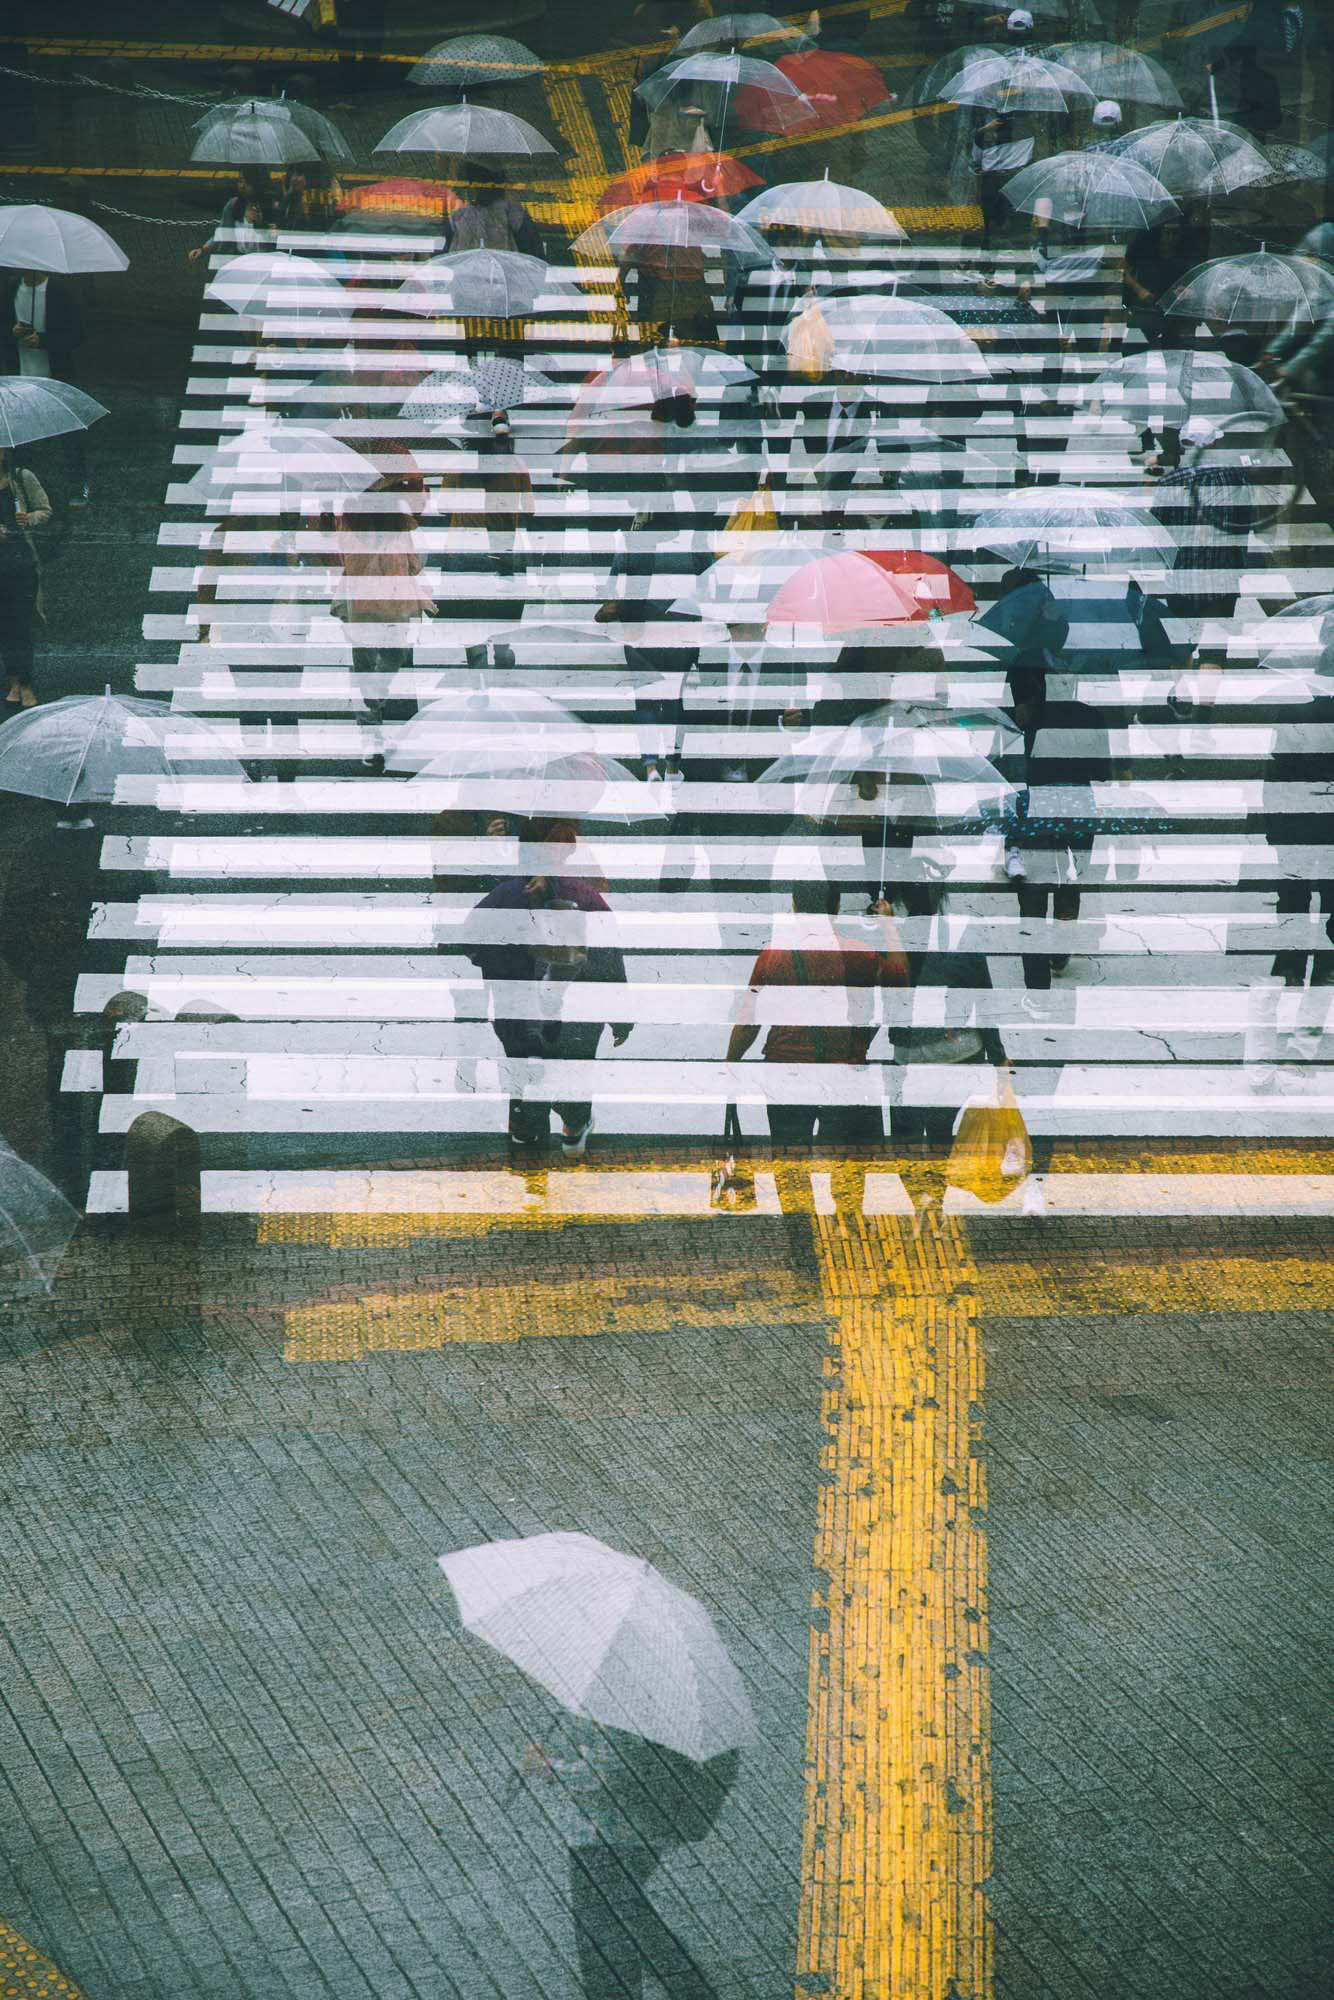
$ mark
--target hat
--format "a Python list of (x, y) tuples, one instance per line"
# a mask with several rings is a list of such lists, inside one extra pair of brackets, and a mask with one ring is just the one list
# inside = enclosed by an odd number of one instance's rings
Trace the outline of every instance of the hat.
[(1095, 125), (1105, 125), (1120, 124), (1122, 120), (1122, 112), (1119, 103), (1109, 98), (1097, 102), (1093, 108), (1092, 121)]
[(1008, 16), (1005, 23), (1007, 31), (1014, 33), (1031, 31), (1034, 26), (1034, 18), (1032, 13), (1025, 9), (1014, 9)]

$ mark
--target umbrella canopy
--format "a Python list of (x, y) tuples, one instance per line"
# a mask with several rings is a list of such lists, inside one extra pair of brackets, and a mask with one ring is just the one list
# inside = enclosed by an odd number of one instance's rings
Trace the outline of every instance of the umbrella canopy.
[(1271, 165), (1245, 132), (1226, 124), (1190, 118), (1157, 121), (1116, 139), (1108, 149), (1110, 156), (1129, 159), (1144, 167), (1177, 198), (1211, 197), (1231, 192), (1242, 186), (1265, 180)]
[(1259, 634), (1259, 656), (1262, 664), (1273, 664), (1279, 661), (1319, 662), (1334, 668), (1334, 594), (1324, 593), (1293, 602), (1265, 620)]
[(866, 549), (859, 552), (883, 570), (909, 582), (919, 606), (924, 607), (926, 616), (970, 612), (975, 608), (975, 598), (969, 586), (947, 565), (933, 556), (911, 549)]
[(0, 790), (53, 800), (62, 805), (114, 802), (118, 780), (131, 775), (173, 779), (182, 767), (207, 766), (212, 774), (242, 779), (244, 771), (202, 722), (176, 714), (167, 704), (142, 698), (113, 696), (108, 689), (101, 697), (69, 696), (26, 711), (0, 727)]
[(784, 132), (812, 128), (817, 118), (813, 108), (796, 85), (775, 63), (731, 51), (726, 55), (705, 51), (688, 54), (649, 74), (635, 89), (655, 111), (674, 90), (686, 85), (710, 85), (722, 93), (723, 117), (732, 98), (744, 99), (746, 109), (738, 112), (738, 121), (767, 131)]
[(104, 407), (82, 391), (51, 376), (0, 376), (0, 448), (10, 449), (41, 439), (85, 429), (108, 412)]
[(205, 295), (241, 314), (254, 316), (279, 312), (344, 313), (349, 306), (348, 294), (327, 267), (309, 258), (274, 249), (249, 251), (229, 259), (218, 268), (205, 287)]
[(1194, 267), (1163, 295), (1160, 309), (1188, 320), (1276, 328), (1294, 324), (1322, 324), (1334, 311), (1334, 269), (1319, 259), (1271, 252), (1264, 250), (1211, 260)]
[(730, 154), (707, 152), (683, 153), (677, 151), (645, 161), (610, 182), (597, 201), (600, 216), (643, 202), (670, 202), (680, 195), (687, 201), (712, 202), (728, 199), (746, 190), (763, 186), (761, 177)]
[(531, 312), (545, 282), (547, 269), (544, 260), (518, 252), (475, 249), (426, 260), (399, 288), (395, 301), (403, 311), (433, 315), (509, 319)]
[(528, 122), (508, 112), (485, 106), (463, 103), (455, 106), (426, 108), (397, 121), (373, 148), (377, 152), (421, 152), (473, 158), (554, 158), (557, 150)]
[[(430, 785), (432, 811), (450, 810), (481, 803), (518, 803), (526, 814), (595, 819), (621, 825), (632, 825), (667, 817), (657, 789), (639, 778), (623, 763), (599, 750), (591, 727), (575, 720), (566, 729), (535, 730), (499, 729), (492, 723), (452, 732), (434, 755), (422, 763), (410, 782)], [(495, 796), (480, 800), (475, 791), (483, 785)]]
[(947, 102), (944, 86), (985, 58), (1003, 58), (1008, 51), (995, 45), (969, 44), (948, 52), (930, 65), (914, 85), (910, 95), (913, 103), (919, 105)]
[(77, 214), (35, 203), (24, 203), (0, 209), (0, 267), (62, 274), (101, 271), (126, 270), (129, 259), (105, 230)]
[(415, 386), (399, 408), (399, 416), (407, 421), (423, 425), (448, 425), (477, 415), (484, 407), (478, 385), (466, 367), (431, 371)]
[(512, 745), (514, 739), (538, 738), (553, 755), (595, 748), (594, 731), (564, 706), (537, 689), (487, 686), (473, 689), (455, 689), (426, 703), (411, 720), (394, 732), (392, 747), (386, 751), (386, 769), (413, 773), (430, 767), (437, 758), (497, 741)]
[(292, 117), (274, 109), (267, 101), (255, 101), (243, 109), (205, 124), (191, 151), (191, 160), (199, 162), (282, 165), (314, 161), (321, 157), (320, 148)]
[(295, 498), (301, 495), (367, 491), (380, 475), (374, 463), (323, 430), (275, 419), (258, 423), (214, 448), (185, 486), (192, 499), (229, 498), (241, 493)]
[(1083, 79), (1095, 98), (1179, 110), (1182, 101), (1177, 87), (1165, 65), (1144, 52), (1107, 41), (1072, 41), (1055, 43), (1038, 52), (1045, 59), (1073, 71)]
[(913, 578), (894, 573), (858, 552), (846, 551), (819, 556), (802, 564), (782, 582), (767, 603), (765, 623), (813, 625), (827, 631), (850, 630), (876, 624), (916, 622), (929, 616), (926, 604), (919, 600)]
[[(811, 48), (777, 57), (774, 67), (784, 75), (810, 106), (812, 115), (802, 129), (853, 122), (885, 107), (891, 95), (882, 73), (866, 58), (848, 52)], [(732, 108), (739, 122), (755, 129), (789, 130), (785, 99), (773, 97), (767, 86), (747, 85), (738, 90)]]
[(1017, 488), (987, 502), (974, 517), (971, 537), (977, 545), (1007, 559), (1012, 565), (1045, 569), (1121, 568), (1149, 556), (1168, 561), (1175, 553), (1176, 541), (1145, 503), (1114, 489), (1071, 487)]
[(823, 303), (820, 309), (826, 328), (833, 341), (832, 360), (834, 366), (869, 376), (939, 384), (987, 379), (991, 369), (975, 341), (947, 314), (919, 299), (864, 294)]
[(1066, 151), (1026, 165), (1004, 183), (1003, 192), (1013, 207), (1024, 212), (1049, 216), (1054, 222), (1076, 228), (1093, 226), (1117, 231), (1147, 228), (1179, 208), (1174, 196), (1146, 169), (1130, 158), (1119, 158), (1106, 151)]
[(15, 1277), (35, 1277), (49, 1293), (56, 1270), (81, 1219), (79, 1213), (49, 1180), (0, 1140), (0, 1283), (7, 1291)]
[(727, 13), (696, 22), (680, 38), (675, 47), (682, 53), (698, 49), (721, 47), (726, 49), (743, 48), (760, 44), (783, 44), (789, 47), (808, 45), (809, 36), (789, 23), (778, 19), (771, 14), (751, 11)]
[(754, 1714), (737, 1670), (704, 1607), (642, 1559), (617, 1551), (583, 1533), (560, 1532), (492, 1543), (443, 1555), (438, 1560), (453, 1590), (464, 1626), (522, 1669), (573, 1713), (667, 1746), (698, 1764), (754, 1740)]
[[(759, 783), (797, 786), (794, 810), (802, 817), (822, 819), (836, 816), (850, 801), (839, 795), (855, 784), (865, 803), (878, 802), (885, 820), (906, 813), (985, 823), (998, 822), (1016, 788), (982, 750), (995, 744), (995, 754), (1013, 754), (1023, 739), (1003, 717), (995, 733), (954, 720), (943, 709), (934, 724), (920, 717), (907, 724), (893, 703), (870, 713), (847, 727), (815, 731), (761, 774)], [(937, 787), (950, 787), (953, 797), (934, 794)]]
[(429, 88), (467, 87), (487, 83), (519, 82), (542, 73), (547, 65), (528, 48), (511, 37), (481, 32), (449, 38), (430, 49), (409, 70), (408, 81)]
[(327, 161), (349, 161), (355, 157), (351, 146), (334, 122), (317, 110), (296, 100), (247, 98), (212, 105), (194, 124), (193, 129), (202, 133), (220, 126), (262, 119), (292, 123), (317, 150), (319, 156)]
[(584, 422), (626, 410), (650, 408), (666, 398), (684, 394), (696, 401), (736, 394), (748, 395), (757, 378), (742, 361), (720, 350), (688, 347), (661, 347), (644, 350), (600, 373), (581, 389), (571, 414), (571, 422)]
[(993, 56), (981, 57), (963, 66), (940, 85), (944, 101), (1003, 109), (1013, 112), (1062, 112), (1079, 99), (1092, 99), (1094, 94), (1085, 80), (1072, 69), (1024, 51), (1006, 51)]
[(1273, 390), (1252, 370), (1209, 350), (1145, 349), (1120, 360), (1094, 381), (1089, 394), (1104, 412), (1121, 416), (1131, 423), (1176, 430), (1193, 418), (1221, 423), (1226, 419), (1253, 418), (1256, 430), (1279, 429), (1286, 416)]
[(631, 262), (642, 252), (713, 250), (768, 263), (772, 253), (756, 232), (734, 216), (710, 204), (686, 200), (679, 195), (671, 201), (644, 201), (610, 213), (592, 224), (570, 245), (574, 255)]
[(811, 232), (906, 242), (907, 233), (880, 200), (860, 189), (830, 180), (827, 169), (823, 179), (783, 183), (763, 190), (738, 211), (739, 219), (756, 230), (782, 226)]

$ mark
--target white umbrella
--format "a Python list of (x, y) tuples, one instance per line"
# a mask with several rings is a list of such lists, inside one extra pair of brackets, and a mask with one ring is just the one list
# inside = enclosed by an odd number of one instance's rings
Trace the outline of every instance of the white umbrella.
[(442, 1555), (438, 1560), (454, 1593), (464, 1626), (522, 1669), (575, 1715), (658, 1742), (699, 1764), (755, 1740), (755, 1718), (741, 1678), (704, 1607), (646, 1562), (581, 1533), (559, 1532), (491, 1543)]
[(82, 391), (51, 376), (0, 376), (0, 448), (10, 449), (41, 439), (85, 429), (107, 413), (106, 408)]
[(408, 81), (425, 87), (444, 88), (486, 83), (518, 82), (542, 73), (546, 64), (527, 47), (511, 37), (486, 33), (457, 36), (440, 42), (419, 59), (408, 73)]
[(239, 314), (254, 316), (287, 312), (346, 313), (350, 295), (326, 267), (312, 259), (282, 251), (263, 249), (246, 252), (228, 259), (218, 268), (205, 287), (205, 296), (216, 300)]
[(822, 302), (819, 310), (834, 341), (833, 365), (875, 377), (940, 384), (987, 379), (991, 372), (985, 357), (969, 333), (950, 316), (920, 299), (880, 295), (862, 295)]
[(1012, 565), (1054, 569), (1120, 568), (1150, 556), (1169, 561), (1176, 554), (1176, 540), (1147, 504), (1115, 489), (1072, 487), (1016, 488), (988, 502), (974, 517), (970, 538), (974, 544), (1006, 558)]
[(808, 98), (775, 63), (731, 51), (726, 54), (699, 50), (667, 64), (650, 74), (635, 88), (652, 110), (657, 108), (673, 90), (687, 84), (711, 86), (722, 91), (719, 130), (726, 120), (728, 102), (734, 92), (743, 89), (763, 94), (765, 101), (765, 127), (780, 130), (796, 130), (815, 121), (816, 113)]
[(571, 243), (573, 254), (633, 261), (637, 252), (656, 249), (725, 252), (768, 264), (772, 251), (752, 228), (725, 211), (711, 205), (678, 198), (670, 201), (638, 203), (613, 211), (595, 222)]
[(649, 408), (665, 398), (682, 393), (698, 399), (747, 393), (757, 379), (751, 370), (737, 358), (715, 349), (683, 347), (662, 347), (645, 350), (617, 364), (580, 390), (571, 413), (572, 424), (629, 410)]
[(1043, 58), (1072, 70), (1084, 79), (1095, 98), (1178, 109), (1182, 101), (1175, 82), (1163, 64), (1142, 51), (1106, 41), (1070, 41), (1053, 44), (1038, 52)]
[(214, 448), (185, 486), (192, 499), (230, 497), (239, 493), (293, 496), (309, 493), (364, 492), (381, 476), (375, 464), (320, 428), (274, 419), (256, 424)]
[[(993, 45), (970, 44), (949, 52), (930, 65), (914, 85), (910, 94), (911, 102), (917, 105), (932, 104), (945, 101), (944, 86), (960, 74), (984, 58), (1003, 57), (1008, 51)], [(937, 121), (923, 121), (929, 126)]]
[(1066, 151), (1024, 166), (1003, 184), (1003, 193), (1014, 208), (1031, 214), (1046, 215), (1059, 224), (1076, 228), (1093, 226), (1117, 231), (1148, 228), (1179, 207), (1174, 196), (1145, 168), (1130, 158), (1118, 158), (1107, 152)]
[(1158, 121), (1116, 139), (1107, 150), (1114, 157), (1128, 158), (1147, 168), (1175, 197), (1208, 197), (1233, 192), (1242, 186), (1263, 181), (1272, 173), (1271, 165), (1246, 133), (1228, 124), (1190, 118)]
[(517, 252), (476, 249), (428, 259), (399, 288), (395, 300), (403, 311), (435, 315), (507, 319), (531, 312), (545, 282), (547, 267), (542, 259)]
[(1334, 268), (1320, 259), (1295, 255), (1270, 253), (1263, 247), (1257, 252), (1215, 259), (1196, 266), (1164, 293), (1159, 309), (1195, 322), (1208, 321), (1268, 328), (1321, 324), (1334, 313)]
[(194, 124), (195, 131), (207, 132), (220, 125), (253, 119), (292, 124), (317, 148), (319, 156), (329, 161), (350, 161), (355, 157), (353, 150), (340, 130), (330, 119), (312, 107), (296, 101), (249, 98), (230, 101), (210, 107)]
[(432, 107), (411, 114), (395, 123), (373, 149), (377, 152), (420, 152), (476, 158), (522, 158), (555, 157), (555, 148), (528, 122), (512, 114), (485, 106), (463, 103), (456, 106)]
[(108, 688), (101, 697), (68, 697), (27, 710), (0, 727), (0, 790), (49, 799), (64, 805), (114, 802), (121, 777), (175, 778), (180, 766), (208, 766), (211, 775), (243, 778), (241, 767), (202, 722), (176, 714), (167, 704), (137, 697), (114, 696)]
[(25, 270), (60, 273), (125, 270), (129, 259), (104, 229), (76, 214), (33, 202), (0, 209), (0, 266)]
[(1254, 371), (1213, 351), (1184, 349), (1145, 349), (1112, 365), (1092, 383), (1088, 396), (1106, 412), (1157, 429), (1180, 429), (1192, 416), (1220, 423), (1229, 418), (1253, 418), (1256, 430), (1278, 429), (1286, 416), (1273, 390)]
[(788, 49), (810, 46), (810, 36), (789, 23), (763, 12), (733, 12), (698, 21), (681, 36), (675, 47), (682, 52), (714, 47), (735, 48), (760, 42), (782, 44)]
[(274, 115), (269, 105), (257, 103), (204, 126), (190, 154), (192, 161), (281, 165), (314, 161), (320, 157), (320, 149), (290, 116)]
[(907, 240), (907, 233), (891, 212), (875, 197), (861, 189), (830, 180), (827, 168), (823, 179), (782, 183), (762, 189), (737, 211), (739, 219), (756, 230), (780, 226), (798, 228), (815, 233), (846, 235), (899, 242)]
[(0, 1273), (0, 1282), (8, 1286), (12, 1269), (37, 1277), (46, 1291), (50, 1292), (55, 1271), (80, 1221), (79, 1213), (50, 1181), (4, 1143), (0, 1141)]
[(515, 741), (539, 740), (553, 755), (596, 748), (593, 728), (551, 697), (532, 687), (490, 687), (455, 689), (426, 703), (411, 720), (394, 731), (385, 767), (392, 771), (418, 772), (432, 767), (436, 759), (499, 743), (512, 750)]
[(1064, 112), (1072, 101), (1095, 95), (1085, 80), (1072, 69), (1023, 51), (1006, 51), (994, 56), (979, 57), (942, 82), (939, 90), (944, 101), (1030, 112)]

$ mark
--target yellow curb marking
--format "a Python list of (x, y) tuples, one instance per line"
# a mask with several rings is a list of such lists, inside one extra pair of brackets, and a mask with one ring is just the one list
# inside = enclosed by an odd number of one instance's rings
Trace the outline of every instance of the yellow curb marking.
[(835, 2000), (986, 2000), (993, 1984), (993, 1927), (986, 1889), (992, 1868), (985, 1469), (980, 1453), (983, 1371), (972, 1261), (958, 1223), (837, 1216), (812, 1221), (826, 1300), (834, 1325), (821, 1400), (825, 1434), (814, 1566), (828, 1581), (817, 1593), (810, 1641), (806, 1791), (796, 1994), (828, 1993)]
[(7, 1923), (0, 1919), (0, 2000), (59, 2000), (85, 2000), (82, 1990), (60, 1973), (57, 1967)]

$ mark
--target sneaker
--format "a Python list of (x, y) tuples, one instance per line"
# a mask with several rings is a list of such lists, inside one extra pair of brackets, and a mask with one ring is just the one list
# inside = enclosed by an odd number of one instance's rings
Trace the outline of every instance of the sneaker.
[(1007, 877), (1011, 879), (1024, 877), (1026, 873), (1025, 862), (1022, 854), (1019, 850), (1009, 849), (1005, 855), (1004, 866)]
[(581, 1158), (585, 1154), (588, 1138), (593, 1126), (593, 1120), (591, 1116), (584, 1124), (572, 1131), (568, 1126), (563, 1125), (561, 1147), (564, 1158)]
[(86, 482), (79, 492), (70, 497), (67, 504), (70, 509), (81, 509), (88, 506), (92, 497), (90, 487)]
[(1022, 1195), (1021, 1209), (1024, 1214), (1045, 1214), (1047, 1210), (1047, 1202), (1044, 1189), (1040, 1178), (1030, 1175), (1024, 1183)]

